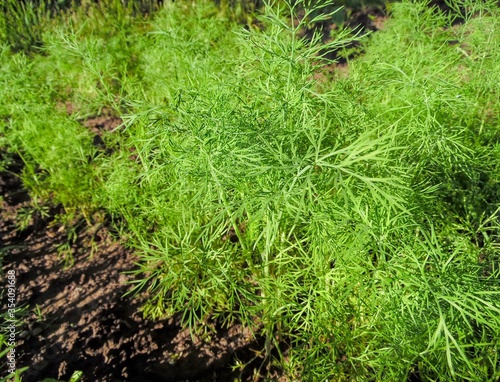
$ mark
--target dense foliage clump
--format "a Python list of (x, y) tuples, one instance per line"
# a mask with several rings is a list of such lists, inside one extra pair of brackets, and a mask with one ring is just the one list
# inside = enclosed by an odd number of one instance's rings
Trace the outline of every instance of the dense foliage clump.
[[(366, 54), (350, 63), (348, 76), (329, 76), (324, 67), (335, 67), (325, 58), (360, 38), (345, 30), (332, 30), (330, 38), (304, 32), (310, 25), (330, 16), (321, 12), (322, 7), (304, 8), (295, 3), (267, 6), (257, 23), (242, 29), (211, 3), (166, 2), (154, 16), (139, 22), (129, 10), (113, 21), (71, 12), (44, 30), (39, 54), (14, 53), (5, 39), (1, 48), (0, 95), (0, 144), (22, 156), (26, 164), (23, 180), (32, 193), (62, 202), (68, 212), (88, 215), (99, 207), (123, 222), (121, 226), (142, 257), (133, 282), (134, 291), (148, 290), (150, 298), (143, 312), (156, 319), (182, 311), (184, 323), (196, 329), (213, 317), (223, 323), (241, 322), (266, 338), (264, 353), (277, 358), (291, 379), (316, 380), (495, 380), (499, 378), (500, 288), (499, 278), (500, 84), (500, 12), (493, 2), (462, 1), (455, 12), (444, 13), (425, 2), (402, 2), (390, 6), (391, 15), (382, 32), (361, 39)], [(106, 111), (123, 118), (123, 126), (102, 133), (102, 144), (96, 145), (91, 132), (79, 120)]]

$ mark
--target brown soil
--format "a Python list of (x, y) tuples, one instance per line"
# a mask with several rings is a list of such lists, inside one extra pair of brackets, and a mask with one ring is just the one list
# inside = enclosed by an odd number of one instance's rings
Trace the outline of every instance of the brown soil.
[[(238, 325), (225, 329), (221, 328), (204, 339), (192, 338), (190, 332), (180, 327), (178, 317), (157, 321), (150, 321), (143, 318), (140, 312), (141, 301), (137, 298), (123, 296), (131, 288), (127, 283), (132, 277), (124, 272), (133, 270), (137, 257), (132, 250), (126, 248), (117, 240), (103, 214), (95, 214), (91, 227), (83, 220), (76, 220), (65, 225), (58, 222), (57, 217), (62, 211), (56, 207), (34, 209), (33, 204), (16, 174), (21, 173), (22, 165), (18, 159), (9, 166), (8, 171), (0, 172), (0, 255), (4, 252), (3, 271), (15, 270), (17, 280), (17, 306), (28, 306), (27, 314), (18, 328), (16, 351), (17, 367), (30, 366), (23, 376), (23, 381), (28, 382), (53, 378), (67, 381), (75, 370), (83, 371), (83, 381), (231, 381), (241, 376), (245, 380), (251, 380), (251, 370), (242, 376), (230, 368), (237, 360), (248, 361), (254, 354), (251, 349), (261, 349), (261, 344)], [(2, 301), (2, 312), (6, 311), (6, 301)], [(32, 211), (31, 217), (26, 219), (26, 211)], [(21, 230), (19, 226), (24, 216), (25, 223)], [(76, 235), (69, 235), (72, 228)]]

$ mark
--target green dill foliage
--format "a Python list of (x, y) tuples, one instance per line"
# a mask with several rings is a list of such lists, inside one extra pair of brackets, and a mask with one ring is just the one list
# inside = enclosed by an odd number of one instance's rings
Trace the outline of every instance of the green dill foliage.
[(154, 0), (103, 0), (96, 2), (89, 0), (2, 0), (0, 7), (0, 41), (7, 42), (14, 51), (24, 51), (32, 53), (44, 45), (44, 33), (53, 26), (63, 23), (68, 19), (84, 15), (93, 24), (97, 23), (110, 25), (105, 18), (112, 18), (114, 27), (119, 28), (132, 17), (140, 15), (149, 15), (158, 8), (158, 1)]
[[(325, 381), (496, 380), (500, 377), (499, 342), (500, 324), (499, 150), (500, 72), (499, 10), (492, 1), (465, 1), (453, 2), (455, 12), (443, 13), (426, 1), (392, 3), (384, 30), (362, 39), (364, 56), (348, 64), (349, 75), (328, 80), (329, 52), (343, 48), (359, 38), (341, 28), (326, 42), (313, 26), (336, 15), (327, 13), (334, 5), (284, 1), (265, 5), (256, 22), (237, 26), (234, 15), (210, 2), (165, 2), (152, 17), (136, 17), (137, 9), (122, 2), (85, 3), (44, 27), (39, 54), (15, 52), (5, 39), (0, 52), (0, 142), (13, 152), (19, 152), (26, 164), (23, 180), (33, 193), (60, 201), (70, 212), (100, 208), (123, 219), (130, 243), (141, 254), (131, 292), (146, 291), (150, 297), (143, 312), (154, 319), (181, 312), (183, 323), (195, 330), (205, 329), (208, 318), (224, 323), (241, 322), (266, 339), (262, 354), (275, 358), (291, 380)], [(106, 111), (123, 119), (122, 127), (102, 132), (102, 141), (113, 150), (106, 152), (93, 144), (93, 133), (80, 122)], [(69, 115), (63, 108), (69, 103), (74, 111)]]
[(36, 65), (21, 54), (11, 54), (5, 49), (2, 56), (2, 69), (0, 76), (2, 104), (0, 110), (3, 119), (2, 134), (6, 136), (9, 150), (19, 152), (26, 165), (23, 171), (23, 180), (26, 186), (36, 194), (46, 197), (50, 194), (67, 206), (86, 205), (89, 197), (90, 187), (90, 168), (87, 163), (86, 154), (92, 152), (91, 141), (86, 139), (86, 134), (76, 122), (55, 111), (55, 105), (51, 97), (51, 90), (49, 86), (41, 84), (41, 79), (35, 77)]
[(497, 29), (500, 15), (494, 3), (465, 2), (456, 8), (459, 13), (444, 14), (429, 8), (427, 3), (414, 4), (404, 3), (392, 5), (392, 18), (387, 22), (386, 30), (374, 35), (363, 58), (350, 64), (350, 77), (344, 82), (351, 95), (382, 128), (395, 137), (393, 144), (401, 148), (392, 157), (404, 170), (408, 185), (413, 191), (408, 200), (417, 228), (401, 235), (382, 270), (382, 283), (388, 283), (382, 290), (389, 305), (379, 305), (383, 325), (376, 327), (370, 337), (379, 341), (377, 346), (370, 342), (370, 349), (360, 358), (380, 380), (404, 379), (409, 374), (428, 380), (495, 380), (499, 377), (498, 346), (500, 296), (498, 265), (499, 202), (498, 185), (498, 128), (500, 105), (497, 86), (500, 70), (497, 64), (499, 57)]
[[(123, 3), (110, 0), (97, 3), (83, 1), (78, 4), (60, 4), (44, 1), (37, 3), (28, 1), (17, 4), (5, 4), (9, 12), (15, 12), (20, 7), (32, 7), (39, 12), (43, 9), (50, 9), (41, 22), (43, 29), (35, 51), (32, 45), (24, 47), (27, 53), (20, 51), (15, 43), (6, 38), (1, 44), (0, 99), (0, 115), (3, 122), (0, 128), (0, 141), (6, 149), (19, 153), (24, 161), (23, 181), (34, 196), (50, 197), (55, 203), (62, 203), (68, 212), (79, 211), (86, 215), (96, 206), (95, 191), (99, 187), (95, 170), (103, 152), (94, 144), (91, 132), (80, 123), (88, 117), (99, 115), (105, 107), (117, 114), (121, 113), (122, 104), (118, 101), (123, 97), (123, 84), (134, 79), (134, 52), (129, 48), (135, 44), (129, 37), (132, 26), (143, 23), (144, 17), (133, 17), (149, 2)], [(38, 24), (33, 21), (29, 24), (35, 29)], [(109, 15), (113, 23), (105, 21)]]
[(9, 43), (12, 48), (17, 51), (22, 50), (29, 50), (40, 45), (42, 40), (42, 34), (50, 11), (47, 6), (48, 4), (43, 1), (39, 3), (32, 1), (4, 0), (0, 6), (0, 41)]
[[(324, 52), (345, 45), (347, 33), (320, 50), (317, 35), (312, 40), (300, 39), (300, 32), (318, 11), (313, 8), (297, 26), (294, 6), (269, 7), (261, 21), (265, 28), (219, 37), (225, 20), (212, 21), (207, 37), (194, 26), (176, 21), (174, 12), (157, 16), (151, 51), (145, 53), (144, 73), (156, 80), (143, 91), (150, 102), (130, 101), (143, 111), (129, 116), (130, 145), (137, 151), (136, 169), (115, 166), (106, 184), (112, 206), (126, 217), (144, 257), (135, 282), (137, 290), (147, 288), (152, 296), (144, 311), (153, 318), (182, 311), (185, 323), (194, 326), (213, 316), (226, 320), (238, 319), (251, 326), (260, 321), (268, 352), (280, 339), (290, 343), (287, 365), (290, 374), (313, 380), (356, 379), (402, 380), (414, 374), (434, 378), (483, 380), (498, 375), (495, 335), (498, 331), (498, 266), (495, 259), (498, 202), (491, 176), (496, 176), (496, 159), (485, 160), (494, 142), (481, 136), (476, 126), (485, 126), (479, 94), (492, 107), (489, 96), (471, 90), (463, 51), (453, 40), (470, 38), (482, 25), (476, 20), (480, 8), (466, 9), (466, 24), (452, 27), (453, 20), (425, 5), (393, 5), (394, 20), (388, 23), (387, 31), (372, 39), (365, 59), (353, 63), (352, 76), (319, 93), (314, 78)], [(489, 260), (482, 260), (485, 248), (478, 238), (488, 237)], [(494, 58), (480, 66), (495, 71)], [(492, 14), (482, 22), (492, 23)], [(498, 121), (491, 117), (492, 130)], [(201, 10), (192, 10), (198, 19)]]

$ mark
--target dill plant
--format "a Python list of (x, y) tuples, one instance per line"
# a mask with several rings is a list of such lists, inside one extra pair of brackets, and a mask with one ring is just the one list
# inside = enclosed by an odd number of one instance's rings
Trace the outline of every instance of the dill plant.
[[(23, 180), (33, 190), (50, 194), (68, 207), (105, 208), (111, 215), (124, 218), (130, 241), (142, 256), (133, 283), (135, 293), (145, 289), (151, 297), (143, 312), (154, 319), (181, 312), (184, 324), (198, 330), (212, 317), (223, 323), (240, 322), (266, 338), (264, 353), (277, 358), (291, 380), (477, 380), (498, 380), (499, 286), (499, 151), (498, 147), (499, 75), (498, 9), (490, 2), (463, 1), (456, 6), (462, 23), (421, 1), (391, 4), (391, 17), (384, 30), (364, 40), (365, 57), (349, 63), (349, 77), (321, 84), (316, 83), (327, 53), (359, 37), (338, 31), (326, 45), (320, 45), (321, 36), (302, 37), (308, 26), (331, 16), (296, 2), (268, 4), (258, 24), (243, 30), (210, 2), (196, 2), (167, 2), (149, 23), (136, 23), (128, 12), (117, 14), (121, 32), (102, 18), (99, 8), (68, 14), (68, 22), (43, 32), (44, 55), (29, 57), (1, 45), (0, 104), (2, 142), (21, 154), (28, 165)], [(91, 136), (76, 120), (97, 112), (101, 104), (111, 108), (124, 118), (126, 127), (103, 137), (117, 149), (112, 155), (104, 155), (91, 146)], [(78, 110), (73, 117), (56, 110), (56, 101), (71, 101)]]
[(62, 203), (68, 208), (72, 209), (76, 207), (84, 210), (91, 204), (92, 170), (86, 157), (93, 152), (90, 140), (78, 123), (55, 111), (50, 88), (42, 85), (33, 73), (36, 67), (22, 53), (11, 55), (5, 49), (1, 58), (6, 65), (0, 75), (2, 104), (0, 108), (0, 114), (4, 121), (0, 133), (4, 135), (5, 149), (19, 154), (25, 163), (22, 176), (24, 184), (35, 195), (47, 198), (51, 196), (58, 202)]
[[(310, 361), (334, 363), (325, 373), (364, 373), (354, 364), (335, 366), (337, 358), (362, 354), (376, 324), (362, 300), (370, 297), (372, 310), (380, 301), (365, 286), (371, 284), (375, 263), (384, 261), (385, 253), (373, 255), (414, 226), (405, 201), (410, 192), (405, 183), (404, 172), (390, 154), (398, 149), (392, 143), (397, 133), (384, 134), (362, 109), (339, 90), (319, 94), (315, 88), (314, 74), (320, 66), (322, 53), (341, 46), (350, 39), (347, 32), (325, 46), (319, 47), (320, 36), (315, 35), (311, 41), (298, 35), (305, 22), (315, 22), (305, 16), (297, 26), (283, 18), (283, 14), (296, 19), (295, 6), (268, 8), (263, 31), (240, 32), (236, 43), (239, 51), (236, 57), (217, 59), (218, 44), (211, 41), (209, 51), (203, 35), (190, 36), (187, 40), (172, 41), (171, 36), (182, 36), (182, 27), (168, 25), (154, 34), (157, 43), (166, 48), (184, 43), (182, 52), (172, 50), (171, 60), (185, 65), (165, 67), (164, 80), (155, 86), (171, 87), (166, 106), (138, 104), (145, 111), (129, 117), (128, 135), (138, 154), (137, 167), (127, 172), (118, 164), (107, 176), (106, 186), (112, 210), (125, 216), (143, 257), (134, 282), (138, 291), (146, 287), (151, 298), (144, 310), (149, 316), (159, 317), (181, 311), (185, 324), (195, 327), (210, 317), (231, 321), (235, 319), (258, 329), (265, 335), (268, 355), (277, 338), (285, 339), (292, 346), (291, 361), (300, 364), (304, 375), (315, 376)], [(178, 89), (170, 71), (185, 68), (189, 86)], [(222, 64), (227, 69), (215, 72), (206, 69)], [(234, 231), (232, 240), (224, 240), (230, 231)]]
[[(478, 58), (486, 76), (497, 76), (492, 31), (496, 18), (492, 4), (466, 4), (465, 25), (452, 28), (453, 19), (426, 5), (394, 4), (394, 21), (367, 46), (367, 57), (353, 64), (351, 77), (319, 92), (313, 76), (322, 63), (321, 54), (350, 40), (347, 35), (339, 35), (326, 48), (300, 37), (301, 24), (283, 20), (283, 15), (296, 19), (294, 5), (266, 9), (264, 30), (254, 30), (224, 39), (224, 46), (202, 36), (181, 38), (189, 29), (173, 24), (155, 32), (156, 46), (169, 52), (175, 65), (166, 67), (154, 89), (165, 88), (165, 104), (156, 103), (159, 92), (149, 102), (135, 103), (143, 111), (129, 117), (130, 144), (138, 151), (137, 166), (126, 173), (123, 169), (108, 173), (111, 210), (124, 214), (143, 257), (135, 279), (136, 290), (147, 288), (151, 298), (143, 311), (154, 318), (183, 311), (183, 322), (195, 328), (211, 316), (229, 322), (236, 319), (266, 335), (266, 354), (283, 342), (290, 346), (281, 361), (291, 378), (311, 380), (403, 380), (413, 376), (435, 380), (494, 380), (498, 375), (498, 267), (495, 259), (498, 201), (495, 196), (496, 157), (486, 160), (485, 153), (497, 146), (481, 133), (494, 134), (496, 118), (483, 119), (481, 96), (494, 111), (498, 105), (481, 90), (471, 90), (481, 82), (468, 81), (463, 52), (448, 42), (460, 37), (465, 45), (486, 43), (490, 52)], [(477, 242), (478, 235), (488, 238), (489, 263), (480, 260), (485, 247)], [(483, 39), (476, 36), (486, 24)], [(466, 63), (476, 68), (478, 60)], [(156, 64), (148, 60), (148, 71)]]
[[(351, 73), (344, 86), (350, 93), (381, 126), (394, 133), (394, 145), (401, 147), (393, 158), (405, 170), (407, 183), (413, 191), (408, 200), (416, 227), (404, 234), (386, 256), (387, 266), (383, 279), (388, 306), (379, 312), (385, 319), (370, 337), (380, 342), (377, 346), (372, 342), (360, 358), (378, 380), (403, 380), (409, 375), (430, 380), (496, 380), (499, 376), (497, 351), (499, 327), (498, 314), (500, 305), (498, 274), (498, 203), (498, 117), (499, 105), (497, 91), (491, 88), (498, 75), (498, 39), (494, 31), (499, 16), (497, 7), (492, 3), (463, 2), (457, 8), (458, 14), (445, 14), (428, 7), (428, 3), (412, 4), (403, 2), (392, 6), (392, 19), (387, 22), (387, 30), (374, 36), (363, 59), (351, 63)], [(464, 22), (456, 25), (456, 17), (460, 17)]]
[[(146, 1), (122, 5), (118, 2), (110, 0), (94, 4), (86, 1), (79, 5), (69, 3), (64, 10), (48, 1), (41, 1), (38, 5), (29, 1), (24, 4), (5, 3), (10, 12), (18, 12), (21, 7), (34, 7), (40, 16), (39, 25), (27, 13), (25, 21), (34, 23), (26, 27), (41, 28), (35, 51), (31, 45), (19, 50), (16, 43), (3, 36), (1, 56), (2, 66), (0, 73), (0, 115), (4, 122), (0, 128), (3, 149), (20, 154), (25, 164), (22, 176), (23, 182), (34, 196), (49, 198), (55, 203), (61, 203), (69, 213), (82, 213), (87, 218), (98, 206), (95, 190), (98, 186), (96, 168), (103, 153), (93, 146), (91, 133), (80, 122), (87, 117), (99, 114), (103, 108), (113, 109), (115, 113), (121, 113), (120, 97), (124, 96), (124, 84), (134, 80), (133, 50), (134, 42), (130, 37), (132, 25), (140, 24), (142, 20), (131, 17), (138, 12), (138, 7), (147, 5)], [(71, 105), (72, 114), (68, 115), (65, 105)], [(105, 15), (112, 15), (112, 22), (106, 21)], [(109, 134), (105, 139), (112, 145), (112, 138)], [(14, 34), (8, 38), (17, 38)]]

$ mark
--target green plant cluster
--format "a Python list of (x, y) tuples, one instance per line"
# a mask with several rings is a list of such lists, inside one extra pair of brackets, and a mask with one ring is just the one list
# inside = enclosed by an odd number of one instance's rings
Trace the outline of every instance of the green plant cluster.
[[(129, 11), (114, 19), (102, 19), (90, 9), (71, 13), (44, 31), (41, 54), (13, 53), (5, 38), (0, 54), (0, 144), (21, 155), (26, 164), (22, 179), (33, 194), (50, 197), (70, 210), (89, 214), (97, 207), (120, 219), (141, 259), (133, 281), (134, 291), (147, 290), (150, 298), (143, 312), (154, 319), (182, 312), (183, 323), (195, 329), (213, 317), (222, 323), (241, 322), (265, 338), (266, 355), (276, 357), (291, 380), (359, 380), (402, 381), (411, 378), (433, 381), (459, 380), (494, 381), (500, 377), (500, 274), (499, 270), (500, 82), (500, 12), (493, 1), (460, 1), (455, 13), (444, 14), (425, 1), (391, 4), (391, 15), (383, 31), (362, 40), (366, 55), (349, 63), (349, 75), (328, 77), (326, 53), (340, 49), (357, 37), (346, 31), (334, 31), (328, 43), (321, 42), (323, 36), (303, 37), (303, 31), (326, 16), (315, 7), (298, 12), (299, 3), (267, 5), (257, 27), (241, 28), (210, 2), (166, 2), (151, 19), (135, 19)], [(93, 143), (93, 133), (79, 121), (109, 109), (124, 120), (123, 126), (101, 134), (108, 151)]]

